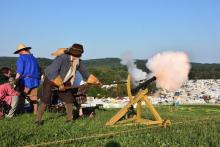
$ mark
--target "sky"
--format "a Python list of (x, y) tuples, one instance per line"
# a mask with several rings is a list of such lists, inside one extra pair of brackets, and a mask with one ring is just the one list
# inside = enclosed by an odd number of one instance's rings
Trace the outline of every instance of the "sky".
[(125, 52), (130, 51), (136, 59), (148, 59), (157, 53), (165, 51), (183, 51), (188, 54), (192, 62), (205, 63), (220, 63), (220, 0), (77, 0), (12, 0), (2, 0), (0, 3), (0, 56), (18, 56), (13, 54), (19, 43), (23, 43), (27, 46), (33, 47), (31, 51), (36, 57), (41, 57), (52, 58), (51, 53), (55, 50), (62, 47), (69, 47), (74, 43), (79, 43), (83, 44), (85, 50), (82, 59), (91, 59), (113, 57), (119, 57)]

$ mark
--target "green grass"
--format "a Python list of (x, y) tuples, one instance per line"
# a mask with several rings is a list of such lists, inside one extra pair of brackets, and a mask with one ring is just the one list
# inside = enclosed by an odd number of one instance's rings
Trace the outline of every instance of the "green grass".
[[(65, 114), (59, 113), (45, 113), (44, 118), (44, 125), (40, 127), (34, 126), (34, 116), (31, 114), (26, 114), (18, 116), (10, 120), (6, 119), (0, 120), (0, 146), (18, 146), (39, 144), (45, 142), (51, 142), (79, 138), (75, 140), (45, 145), (43, 146), (100, 146), (142, 146), (195, 146), (220, 146), (220, 106), (180, 106), (177, 110), (170, 106), (157, 106), (156, 108), (163, 119), (170, 119), (173, 125), (169, 128), (152, 127), (141, 125), (126, 125), (114, 127), (105, 126), (106, 121), (110, 119), (119, 109), (96, 110), (96, 117), (92, 119), (86, 118), (82, 120), (76, 120), (70, 124), (65, 123)], [(144, 109), (143, 117), (152, 118), (148, 111)], [(87, 137), (83, 139), (78, 139), (82, 137)]]

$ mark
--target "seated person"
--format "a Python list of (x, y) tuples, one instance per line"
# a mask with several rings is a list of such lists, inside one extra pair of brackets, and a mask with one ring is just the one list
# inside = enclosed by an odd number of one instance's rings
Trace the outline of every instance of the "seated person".
[[(10, 84), (9, 80), (11, 76), (11, 69), (6, 67), (2, 67), (0, 71), (0, 99), (2, 106), (2, 108), (0, 108), (0, 117), (4, 116), (8, 118), (12, 118), (15, 112), (18, 102), (18, 97), (19, 93), (18, 92), (14, 90), (13, 86)], [(8, 114), (3, 114), (6, 112), (8, 112)], [(5, 109), (9, 109), (10, 110), (5, 110)]]

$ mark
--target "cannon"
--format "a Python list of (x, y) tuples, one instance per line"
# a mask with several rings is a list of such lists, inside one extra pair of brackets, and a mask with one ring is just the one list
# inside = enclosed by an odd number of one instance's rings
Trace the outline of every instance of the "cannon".
[(139, 85), (132, 89), (131, 88), (131, 93), (134, 94), (135, 94), (140, 90), (142, 89), (143, 90), (147, 88), (149, 84), (155, 81), (156, 79), (156, 78), (154, 75), (153, 77), (149, 79), (144, 82), (140, 83)]
[[(130, 122), (132, 122), (133, 125), (135, 123), (147, 125), (157, 125), (161, 126), (166, 127), (170, 126), (171, 124), (170, 120), (164, 119), (161, 118), (159, 114), (150, 101), (147, 96), (148, 90), (147, 88), (150, 83), (156, 80), (156, 77), (153, 77), (146, 81), (131, 89), (131, 77), (132, 76), (128, 75), (127, 84), (127, 90), (128, 96), (130, 100), (127, 105), (124, 106), (124, 108), (120, 109), (110, 120), (106, 122), (106, 125), (124, 124)], [(154, 120), (146, 119), (142, 118), (142, 102), (144, 102), (147, 108), (153, 116), (154, 118)], [(132, 117), (130, 118), (126, 117), (130, 110), (134, 108), (134, 105), (136, 105), (136, 114)]]

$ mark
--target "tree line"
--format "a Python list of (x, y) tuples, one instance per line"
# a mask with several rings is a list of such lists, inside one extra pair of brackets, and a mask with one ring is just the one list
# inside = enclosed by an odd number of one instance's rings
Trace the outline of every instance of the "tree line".
[[(105, 58), (101, 59), (97, 59), (85, 60), (83, 61), (86, 66), (88, 71), (93, 74), (97, 76), (103, 84), (111, 84), (117, 83), (122, 81), (126, 81), (128, 73), (127, 70), (126, 66), (121, 65), (120, 63), (120, 59), (118, 58)], [(209, 64), (195, 63), (191, 63), (191, 68), (189, 76), (189, 79), (220, 79), (220, 64)], [(99, 97), (104, 97), (113, 96), (111, 97), (122, 96), (127, 95), (126, 90), (126, 86), (125, 84), (121, 84), (117, 86), (119, 87), (113, 87), (109, 89), (91, 88), (88, 92), (89, 95)], [(17, 58), (15, 57), (0, 57), (0, 67), (4, 67), (5, 66), (10, 67), (15, 73), (16, 67), (16, 62)], [(45, 68), (52, 62), (52, 59), (44, 58), (38, 58), (39, 63), (41, 68), (41, 72), (43, 73)], [(145, 65), (147, 61), (148, 60), (136, 60), (137, 67), (141, 69), (146, 72), (150, 72), (149, 71)], [(151, 89), (155, 89), (155, 85), (151, 85)]]

